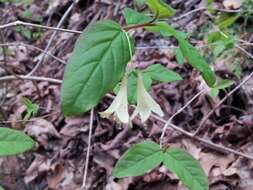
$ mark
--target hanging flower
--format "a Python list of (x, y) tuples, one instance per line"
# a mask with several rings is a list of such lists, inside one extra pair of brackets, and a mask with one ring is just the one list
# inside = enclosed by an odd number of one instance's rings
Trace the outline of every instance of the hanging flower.
[(137, 79), (137, 106), (132, 116), (132, 118), (139, 114), (142, 122), (145, 122), (150, 116), (152, 111), (153, 112), (157, 114), (162, 117), (164, 114), (160, 107), (146, 90), (143, 82), (142, 75), (139, 71)]
[(123, 123), (128, 123), (129, 121), (128, 105), (127, 92), (127, 82), (128, 78), (125, 76), (122, 81), (120, 87), (120, 89), (117, 95), (108, 109), (103, 112), (100, 112), (100, 116), (104, 118), (108, 118), (112, 115), (118, 120)]

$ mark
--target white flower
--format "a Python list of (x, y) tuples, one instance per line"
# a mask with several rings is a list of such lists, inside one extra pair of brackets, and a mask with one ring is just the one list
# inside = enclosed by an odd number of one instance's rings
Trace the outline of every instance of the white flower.
[(120, 89), (117, 95), (108, 109), (103, 112), (100, 113), (101, 117), (105, 118), (109, 118), (112, 113), (114, 117), (123, 123), (128, 123), (129, 121), (128, 105), (127, 92), (127, 82), (128, 78), (125, 76), (121, 83), (120, 88)]
[(137, 81), (137, 106), (132, 116), (132, 118), (139, 114), (142, 122), (144, 122), (150, 117), (151, 113), (152, 111), (162, 117), (164, 114), (160, 107), (146, 90), (144, 85), (141, 73), (139, 71)]

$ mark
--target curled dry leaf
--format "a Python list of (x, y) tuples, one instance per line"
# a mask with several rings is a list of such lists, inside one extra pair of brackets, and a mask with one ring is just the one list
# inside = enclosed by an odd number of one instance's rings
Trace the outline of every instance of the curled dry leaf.
[(209, 174), (214, 167), (218, 168), (219, 170), (219, 175), (223, 174), (227, 168), (229, 164), (233, 162), (235, 159), (233, 155), (229, 155), (223, 156), (225, 155), (220, 155), (212, 153), (202, 153), (204, 152), (200, 153), (201, 163), (206, 174), (209, 175)]
[(58, 132), (55, 128), (53, 124), (46, 120), (41, 118), (36, 118), (32, 121), (28, 122), (25, 130), (28, 134), (36, 138), (37, 142), (38, 142), (44, 146), (45, 148), (49, 142), (48, 141), (49, 138), (52, 137), (60, 138), (60, 134)]

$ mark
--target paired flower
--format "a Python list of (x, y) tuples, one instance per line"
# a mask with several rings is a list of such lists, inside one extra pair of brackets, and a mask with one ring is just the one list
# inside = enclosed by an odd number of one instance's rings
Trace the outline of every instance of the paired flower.
[[(151, 113), (152, 111), (160, 116), (164, 116), (163, 112), (160, 107), (146, 90), (143, 82), (142, 75), (139, 71), (138, 73), (137, 82), (137, 106), (131, 118), (132, 119), (139, 114), (142, 122), (144, 122), (150, 117)], [(100, 113), (101, 117), (107, 118), (111, 116), (109, 115), (114, 115), (117, 119), (123, 123), (129, 123), (130, 118), (129, 117), (128, 109), (127, 90), (127, 80), (128, 80), (127, 76), (125, 76), (121, 83), (120, 89), (117, 95), (108, 109), (103, 112)]]
[(163, 112), (160, 107), (146, 90), (143, 82), (142, 75), (139, 71), (138, 73), (137, 84), (137, 106), (132, 116), (132, 118), (139, 114), (142, 122), (145, 122), (150, 116), (152, 111), (153, 112), (157, 114), (162, 117), (164, 115)]
[(126, 75), (122, 80), (119, 91), (117, 95), (108, 109), (103, 112), (100, 113), (101, 117), (105, 118), (109, 118), (111, 116), (109, 115), (114, 115), (114, 117), (123, 123), (128, 123), (129, 121), (128, 107), (127, 92), (127, 81), (128, 79)]

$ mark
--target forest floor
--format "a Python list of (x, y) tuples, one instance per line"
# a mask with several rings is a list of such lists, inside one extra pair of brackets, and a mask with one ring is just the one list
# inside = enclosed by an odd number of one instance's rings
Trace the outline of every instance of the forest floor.
[[(239, 19), (228, 29), (238, 40), (233, 48), (223, 50), (217, 54), (213, 53), (207, 41), (208, 33), (215, 30), (214, 23), (220, 12), (210, 13), (205, 7), (205, 2), (200, 0), (173, 0), (168, 1), (177, 11), (176, 16), (167, 21), (180, 30), (191, 34), (190, 40), (193, 45), (199, 48), (205, 57), (210, 62), (218, 77), (235, 81), (234, 85), (219, 93), (218, 97), (212, 97), (199, 74), (188, 65), (176, 63), (175, 42), (169, 38), (165, 39), (158, 35), (139, 29), (130, 33), (134, 38), (137, 47), (133, 61), (138, 67), (143, 69), (152, 64), (159, 63), (179, 73), (183, 77), (182, 81), (169, 84), (155, 84), (152, 88), (151, 94), (161, 106), (165, 114), (162, 121), (153, 116), (143, 125), (138, 118), (134, 120), (132, 128), (127, 125), (120, 126), (116, 121), (101, 118), (99, 113), (107, 108), (111, 103), (111, 99), (107, 97), (95, 108), (92, 129), (92, 139), (91, 148), (87, 149), (89, 133), (90, 113), (77, 118), (65, 118), (60, 109), (60, 88), (64, 70), (79, 34), (67, 32), (58, 31), (48, 49), (43, 61), (31, 76), (21, 80), (16, 75), (26, 76), (45, 55), (45, 50), (54, 32), (53, 30), (21, 25), (0, 28), (1, 39), (0, 44), (0, 120), (1, 126), (26, 131), (36, 142), (36, 147), (31, 151), (19, 156), (14, 157), (0, 158), (0, 185), (7, 190), (76, 190), (82, 185), (87, 151), (90, 151), (87, 182), (87, 190), (182, 190), (186, 189), (175, 175), (161, 167), (141, 177), (136, 177), (117, 179), (111, 176), (112, 168), (125, 150), (135, 143), (150, 139), (158, 142), (165, 122), (184, 105), (190, 104), (172, 119), (175, 128), (169, 127), (166, 133), (165, 142), (169, 147), (181, 147), (199, 160), (209, 178), (210, 190), (253, 190), (253, 180), (253, 150), (253, 78), (247, 78), (253, 70), (253, 46), (252, 14), (247, 23), (244, 18)], [(17, 3), (10, 3), (0, 0), (0, 26), (14, 22), (18, 20), (27, 23), (56, 27), (64, 14), (73, 3), (69, 0), (44, 0), (24, 1)], [(76, 31), (83, 31), (89, 23), (105, 19), (111, 19), (125, 25), (124, 18), (122, 12), (126, 6), (133, 8), (133, 2), (129, 0), (80, 0), (73, 8), (60, 27)], [(23, 120), (27, 110), (22, 100), (23, 96), (40, 106), (38, 113), (28, 121)], [(215, 1), (215, 8), (222, 10), (233, 10), (238, 2), (234, 0), (230, 6), (223, 1)], [(204, 121), (202, 129), (195, 137), (192, 135)], [(238, 86), (238, 90), (226, 97), (231, 90)], [(188, 103), (196, 94), (200, 94), (193, 101)], [(211, 117), (205, 118), (212, 109)], [(6, 48), (7, 53), (3, 53), (2, 48)], [(246, 79), (246, 84), (239, 84)], [(225, 96), (225, 101), (218, 105)]]

